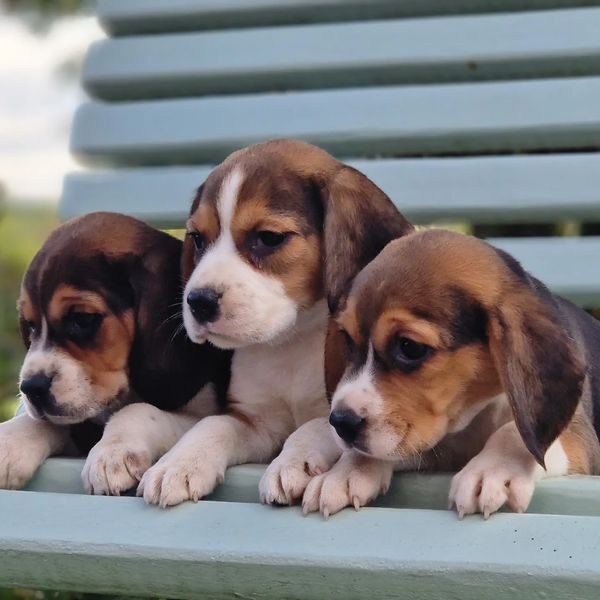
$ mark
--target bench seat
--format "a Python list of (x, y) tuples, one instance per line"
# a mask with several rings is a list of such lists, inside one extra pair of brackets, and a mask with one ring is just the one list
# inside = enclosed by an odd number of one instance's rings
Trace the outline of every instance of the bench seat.
[(65, 588), (91, 592), (179, 598), (295, 598), (320, 600), (335, 590), (337, 597), (350, 599), (403, 597), (414, 598), (571, 598), (595, 597), (600, 580), (597, 564), (600, 479), (576, 477), (541, 482), (528, 515), (498, 514), (485, 523), (479, 515), (459, 521), (454, 513), (444, 510), (449, 475), (397, 475), (389, 495), (374, 508), (342, 512), (325, 522), (319, 515), (302, 516), (299, 508), (275, 509), (257, 505), (256, 486), (263, 467), (249, 465), (230, 469), (219, 493), (209, 500), (165, 510), (149, 507), (139, 498), (82, 497), (78, 478), (83, 461), (51, 459), (40, 471), (27, 492), (0, 492), (0, 511), (7, 516), (0, 532), (0, 585)]

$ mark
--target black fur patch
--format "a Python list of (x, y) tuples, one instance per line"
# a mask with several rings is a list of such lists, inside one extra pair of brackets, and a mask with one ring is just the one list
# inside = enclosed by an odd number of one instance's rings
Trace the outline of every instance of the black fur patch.
[(455, 350), (460, 347), (475, 343), (487, 343), (487, 316), (486, 312), (479, 302), (472, 298), (463, 290), (457, 287), (450, 289), (449, 295), (452, 307), (453, 317), (451, 323), (451, 329), (452, 343), (450, 349)]

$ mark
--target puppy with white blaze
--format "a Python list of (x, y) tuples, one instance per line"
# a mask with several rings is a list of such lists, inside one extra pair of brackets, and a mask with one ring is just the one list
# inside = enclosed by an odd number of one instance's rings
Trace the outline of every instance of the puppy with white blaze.
[(413, 230), (382, 191), (358, 171), (338, 161), (317, 147), (291, 140), (274, 140), (235, 152), (219, 165), (197, 192), (188, 221), (181, 268), (186, 282), (183, 306), (185, 328), (191, 340), (199, 344), (209, 342), (222, 349), (234, 349), (227, 409), (223, 414), (204, 418), (144, 475), (138, 490), (148, 502), (166, 506), (200, 498), (210, 493), (223, 478), (227, 466), (250, 462), (268, 462), (281, 453), (266, 471), (259, 488), (263, 502), (286, 504), (300, 498), (312, 476), (327, 470), (341, 454), (327, 423), (328, 407), (323, 363), (326, 331), (330, 313), (358, 271), (390, 241)]

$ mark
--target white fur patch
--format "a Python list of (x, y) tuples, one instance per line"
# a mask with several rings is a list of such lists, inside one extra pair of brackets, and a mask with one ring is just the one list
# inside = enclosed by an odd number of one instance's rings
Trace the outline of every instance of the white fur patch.
[(528, 507), (534, 492), (536, 482), (542, 478), (566, 475), (568, 471), (568, 459), (559, 439), (550, 446), (545, 456), (546, 471), (537, 463), (525, 446), (513, 420), (498, 429), (489, 439), (482, 451), (476, 456), (458, 473), (453, 477), (449, 495), (449, 504), (456, 507), (459, 517), (478, 512), (487, 518), (506, 504), (515, 512), (524, 512)]
[[(342, 379), (335, 392), (332, 399), (332, 410), (341, 409), (350, 409), (366, 420), (366, 428), (363, 435), (362, 446), (358, 451), (382, 458), (390, 458), (395, 454), (403, 436), (398, 435), (397, 431), (385, 421), (385, 401), (376, 388), (374, 378), (374, 350), (370, 343), (366, 361), (363, 367), (356, 373)], [(336, 434), (337, 441), (344, 450), (349, 447)]]
[(50, 456), (61, 451), (66, 445), (68, 438), (68, 430), (50, 423), (34, 419), (28, 415), (22, 414), (0, 425), (0, 489), (20, 489), (32, 478), (35, 472), (44, 461)]
[(352, 410), (361, 417), (366, 418), (369, 416), (379, 416), (383, 410), (384, 404), (383, 399), (375, 387), (374, 378), (374, 353), (372, 344), (370, 342), (366, 361), (362, 368), (357, 372), (342, 379), (335, 392), (332, 399), (332, 410), (344, 408)]
[(342, 453), (329, 426), (327, 417), (320, 417), (307, 422), (295, 431), (286, 441), (282, 451), (279, 455), (269, 466), (260, 480), (259, 489), (261, 502), (267, 504), (293, 504), (303, 493), (312, 478), (329, 470)]
[(393, 471), (393, 463), (362, 456), (351, 450), (346, 450), (331, 470), (312, 479), (306, 489), (303, 500), (303, 510), (305, 514), (319, 510), (327, 518), (348, 506), (352, 506), (357, 510), (371, 502), (381, 494), (385, 494), (389, 488)]

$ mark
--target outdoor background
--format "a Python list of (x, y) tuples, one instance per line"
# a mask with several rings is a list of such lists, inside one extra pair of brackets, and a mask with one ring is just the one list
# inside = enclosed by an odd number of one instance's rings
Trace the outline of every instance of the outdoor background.
[(86, 48), (103, 33), (92, 16), (93, 4), (79, 0), (0, 0), (0, 335), (0, 421), (11, 416), (16, 405), (17, 377), (23, 350), (17, 326), (15, 308), (21, 278), (29, 262), (48, 234), (57, 224), (56, 209), (64, 173), (79, 168), (68, 153), (68, 139), (73, 112), (84, 96), (78, 84), (79, 70)]
[[(68, 138), (73, 112), (83, 97), (77, 81), (84, 52), (91, 42), (103, 34), (91, 14), (94, 5), (75, 0), (0, 0), (0, 421), (12, 417), (16, 404), (18, 370), (23, 356), (23, 346), (18, 332), (15, 307), (21, 278), (29, 262), (48, 234), (57, 224), (56, 208), (64, 174), (78, 167), (68, 154)], [(0, 600), (79, 599), (82, 595), (22, 590), (0, 591)], [(0, 527), (2, 520), (11, 516), (0, 514)]]

